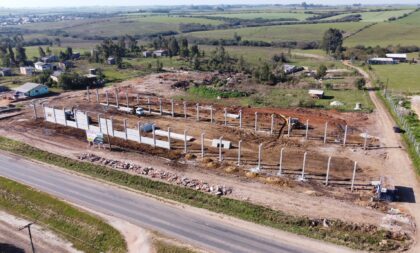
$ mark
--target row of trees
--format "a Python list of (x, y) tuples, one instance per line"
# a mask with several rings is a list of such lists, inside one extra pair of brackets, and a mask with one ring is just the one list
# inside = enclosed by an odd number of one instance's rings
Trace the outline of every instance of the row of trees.
[(16, 67), (25, 65), (27, 61), (27, 58), (26, 51), (23, 45), (24, 40), (23, 36), (19, 35), (17, 35), (12, 38), (1, 38), (0, 41), (0, 54), (2, 66), (7, 67), (11, 67), (16, 66)]
[(138, 54), (141, 50), (137, 43), (138, 43), (136, 39), (129, 35), (119, 37), (117, 43), (110, 39), (106, 39), (92, 51), (91, 61), (99, 63), (100, 62), (102, 63), (107, 61), (107, 59), (111, 56), (115, 58), (117, 66), (122, 69), (122, 58), (127, 56), (131, 54)]

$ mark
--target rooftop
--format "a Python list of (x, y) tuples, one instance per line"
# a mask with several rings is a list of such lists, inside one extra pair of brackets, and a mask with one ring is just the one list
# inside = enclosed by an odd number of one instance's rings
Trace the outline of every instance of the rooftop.
[(43, 84), (35, 83), (27, 82), (29, 83), (26, 83), (16, 88), (15, 87), (15, 91), (23, 93), (26, 93), (40, 86), (43, 86)]

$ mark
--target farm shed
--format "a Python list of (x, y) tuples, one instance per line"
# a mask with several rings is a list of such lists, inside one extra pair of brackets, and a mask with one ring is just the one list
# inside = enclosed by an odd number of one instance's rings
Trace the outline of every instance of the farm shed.
[(143, 57), (147, 58), (152, 56), (152, 52), (150, 51), (144, 51), (143, 53), (142, 51)]
[(17, 88), (15, 90), (18, 96), (19, 96), (22, 94), (27, 97), (32, 97), (41, 96), (47, 94), (48, 94), (49, 91), (47, 86), (42, 84), (34, 83), (25, 83), (24, 85), (20, 86)]
[(398, 62), (391, 58), (372, 58), (367, 61), (368, 64), (376, 65), (385, 64), (397, 64)]
[(394, 61), (401, 62), (406, 62), (407, 60), (407, 54), (386, 54), (386, 57), (389, 58), (393, 59)]
[(56, 62), (59, 60), (58, 57), (54, 55), (49, 55), (51, 56), (46, 56), (41, 58), (41, 61), (45, 63), (49, 63)]
[(325, 91), (321, 90), (312, 89), (308, 91), (308, 93), (312, 98), (321, 99), (324, 97), (324, 92)]
[(53, 68), (51, 64), (42, 62), (37, 62), (33, 65), (35, 65), (35, 69), (39, 71), (41, 71), (52, 70)]
[(115, 65), (116, 63), (116, 61), (114, 57), (109, 57), (107, 60), (107, 64), (111, 65)]

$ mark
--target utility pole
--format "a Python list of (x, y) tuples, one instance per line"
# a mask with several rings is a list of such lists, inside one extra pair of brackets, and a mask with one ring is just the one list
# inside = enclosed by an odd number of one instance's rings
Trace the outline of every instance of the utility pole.
[(30, 223), (24, 226), (19, 228), (18, 231), (24, 230), (26, 227), (28, 230), (28, 231), (30, 242), (31, 243), (32, 253), (35, 253), (35, 250), (32, 238), (30, 226), (34, 224), (34, 222)]

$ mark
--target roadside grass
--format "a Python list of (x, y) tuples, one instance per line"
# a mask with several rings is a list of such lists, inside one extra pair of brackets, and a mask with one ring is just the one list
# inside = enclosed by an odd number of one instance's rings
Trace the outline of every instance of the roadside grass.
[[(321, 220), (314, 220), (307, 217), (299, 217), (258, 205), (234, 199), (219, 197), (190, 189), (157, 181), (154, 181), (150, 179), (86, 162), (79, 161), (44, 151), (28, 145), (21, 142), (12, 140), (4, 137), (0, 137), (0, 149), (32, 159), (47, 163), (90, 176), (124, 186), (150, 194), (179, 202), (196, 207), (231, 216), (248, 221), (275, 228), (316, 239), (323, 240), (357, 249), (361, 249), (377, 251), (384, 250), (389, 250), (407, 246), (408, 242), (403, 240), (399, 241), (389, 238), (389, 232), (377, 228), (370, 227), (367, 231), (365, 227), (336, 220), (330, 221), (329, 227), (324, 227)], [(387, 243), (381, 243), (385, 238)]]
[(388, 90), (398, 91), (410, 94), (416, 93), (420, 93), (420, 87), (419, 83), (420, 77), (420, 64), (415, 64), (401, 63), (394, 65), (375, 65), (371, 66), (372, 70), (375, 74), (376, 80), (381, 82), (385, 85), (388, 85)]
[(162, 240), (155, 240), (154, 242), (154, 246), (156, 253), (195, 253), (195, 251), (193, 251), (185, 247), (180, 246), (168, 243)]
[(0, 208), (11, 214), (25, 218), (35, 222), (54, 231), (60, 236), (73, 244), (76, 249), (89, 253), (100, 252), (110, 252), (121, 253), (126, 252), (127, 249), (125, 240), (118, 231), (99, 218), (78, 209), (45, 193), (37, 191), (29, 187), (5, 178), (0, 177)]

